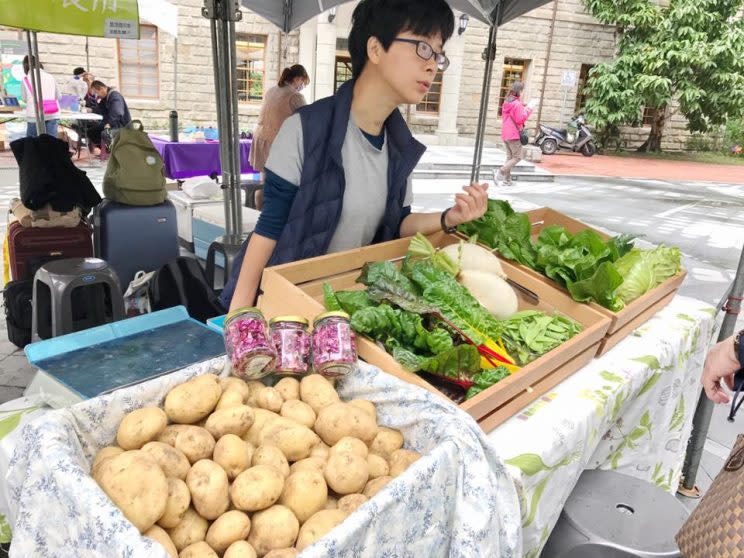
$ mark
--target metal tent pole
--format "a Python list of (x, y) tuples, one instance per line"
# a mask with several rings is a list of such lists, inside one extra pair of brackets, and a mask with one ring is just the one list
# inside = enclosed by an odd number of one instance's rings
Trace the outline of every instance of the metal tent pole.
[(484, 54), (484, 58), (486, 62), (482, 87), (478, 123), (476, 132), (473, 163), (471, 174), (471, 183), (479, 181), (481, 162), (490, 93), (492, 75), (496, 51), (496, 42), (498, 26), (500, 18), (501, 2), (497, 6), (497, 16), (494, 24), (490, 27), (488, 41)]
[(239, 236), (242, 230), (241, 196), (240, 185), (239, 132), (237, 128), (237, 115), (235, 33), (235, 22), (242, 18), (238, 0), (205, 0), (201, 15), (210, 20), (216, 98), (220, 144), (220, 156), (222, 171), (222, 185), (224, 194), (226, 235), (232, 237)]
[[(683, 480), (681, 489), (685, 495), (694, 494), (695, 482), (698, 470), (711, 420), (714, 404), (708, 399), (703, 391), (700, 395), (693, 420), (693, 430), (688, 445), (682, 476)], [(719, 335), (718, 340), (719, 342), (733, 334), (738, 315), (740, 311), (742, 294), (744, 293), (744, 249), (743, 247), (733, 285), (727, 296), (728, 300), (724, 306), (725, 314)]]
[(32, 90), (30, 91), (35, 107), (35, 119), (37, 130), (37, 137), (45, 132), (45, 126), (43, 112), (43, 103), (42, 99), (40, 74), (38, 66), (38, 53), (35, 48), (36, 44), (35, 32), (33, 33), (34, 39), (32, 42), (32, 31), (26, 30), (27, 37), (29, 64), (29, 72), (31, 79)]

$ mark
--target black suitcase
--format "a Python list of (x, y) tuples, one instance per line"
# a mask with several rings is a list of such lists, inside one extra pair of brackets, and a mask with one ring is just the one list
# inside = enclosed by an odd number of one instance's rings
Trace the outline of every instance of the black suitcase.
[(23, 348), (31, 342), (32, 332), (32, 295), (33, 279), (11, 281), (6, 284), (3, 291), (3, 301), (7, 328), (8, 340), (18, 347)]
[(107, 261), (117, 273), (122, 290), (125, 291), (137, 271), (155, 271), (179, 256), (179, 249), (176, 210), (173, 204), (168, 200), (161, 204), (150, 206), (131, 206), (105, 200), (94, 209), (94, 255)]

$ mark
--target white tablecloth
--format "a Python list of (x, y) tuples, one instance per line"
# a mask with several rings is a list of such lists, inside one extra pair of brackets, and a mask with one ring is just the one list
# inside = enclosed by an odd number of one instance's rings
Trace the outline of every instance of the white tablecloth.
[(703, 302), (677, 295), (667, 307), (604, 356), (595, 360), (488, 435), (489, 440), (506, 462), (517, 486), (522, 510), (524, 556), (536, 558), (544, 545), (583, 469), (612, 469), (653, 483), (670, 492), (677, 490), (696, 404), (700, 391), (699, 379), (708, 346), (715, 328), (714, 309)]
[[(319, 542), (302, 551), (301, 558), (378, 556), (415, 557), (455, 557), (494, 556), (516, 558), (521, 555), (518, 500), (513, 483), (504, 466), (476, 423), (464, 412), (428, 392), (380, 372), (377, 368), (362, 363), (358, 372), (338, 383), (338, 390), (343, 399), (362, 398), (375, 402), (380, 423), (402, 430), (408, 446), (425, 455)], [(49, 558), (92, 557), (168, 558), (164, 549), (142, 536), (111, 503), (88, 474), (93, 455), (102, 447), (111, 443), (122, 416), (136, 407), (161, 403), (168, 390), (192, 376), (214, 369), (221, 370), (222, 359), (215, 359), (148, 382), (60, 410), (47, 412), (22, 428), (7, 474), (10, 497), (10, 517), (13, 533), (10, 557), (44, 556)]]

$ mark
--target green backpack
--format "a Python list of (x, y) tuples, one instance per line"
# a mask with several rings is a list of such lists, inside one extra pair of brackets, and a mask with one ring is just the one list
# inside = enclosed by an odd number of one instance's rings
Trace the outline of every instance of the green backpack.
[(160, 155), (143, 129), (142, 123), (135, 119), (129, 126), (119, 129), (113, 140), (109, 159), (103, 181), (104, 196), (113, 201), (127, 205), (144, 206), (156, 205), (164, 202), (167, 195), (165, 187), (164, 164)]

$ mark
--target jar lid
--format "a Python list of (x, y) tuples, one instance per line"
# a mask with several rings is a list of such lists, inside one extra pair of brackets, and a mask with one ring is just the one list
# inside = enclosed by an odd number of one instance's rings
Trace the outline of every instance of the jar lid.
[(314, 319), (314, 324), (316, 324), (320, 321), (326, 318), (333, 317), (339, 317), (348, 320), (350, 319), (350, 315), (348, 313), (341, 311), (330, 311), (319, 315)]
[(270, 320), (270, 324), (273, 324), (281, 322), (300, 323), (298, 324), (307, 325), (309, 323), (307, 319), (301, 316), (293, 315), (287, 315), (285, 316), (278, 316)]
[(226, 324), (232, 319), (239, 315), (246, 313), (254, 313), (258, 314), (263, 317), (261, 310), (256, 307), (243, 307), (235, 310), (227, 314), (224, 323)]

